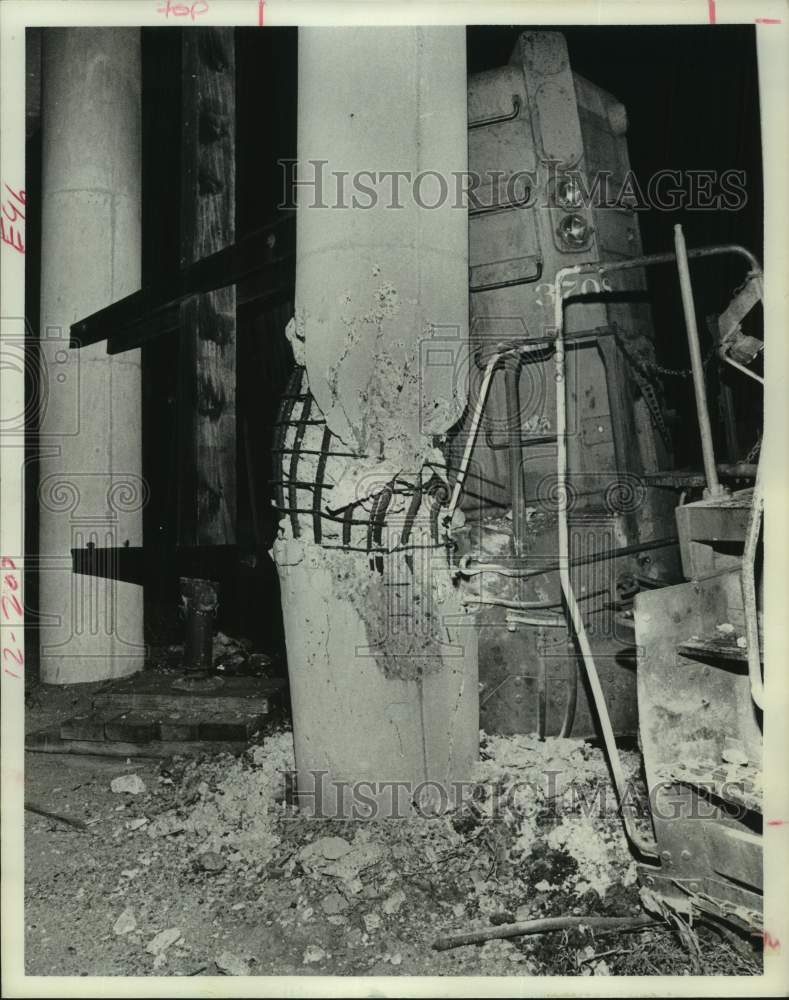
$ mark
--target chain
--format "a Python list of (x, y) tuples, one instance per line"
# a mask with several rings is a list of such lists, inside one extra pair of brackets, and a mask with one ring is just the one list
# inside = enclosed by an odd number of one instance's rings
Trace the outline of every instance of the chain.
[(635, 381), (650, 411), (651, 417), (661, 436), (668, 451), (672, 448), (671, 436), (663, 416), (663, 411), (651, 381), (646, 377), (634, 366), (632, 370)]
[[(692, 376), (692, 369), (673, 369), (660, 365), (653, 361), (648, 367), (658, 373), (663, 375), (676, 377), (687, 378)], [(717, 352), (714, 344), (704, 359), (702, 367), (705, 372)]]
[(653, 363), (649, 363), (631, 353), (629, 346), (622, 336), (617, 332), (616, 339), (630, 368), (633, 377), (649, 409), (652, 420), (659, 432), (667, 449), (671, 451), (672, 445), (670, 433), (663, 416), (663, 412), (653, 384), (652, 372), (657, 371), (658, 367)]
[[(670, 433), (663, 416), (663, 411), (656, 393), (654, 383), (658, 375), (686, 378), (692, 375), (692, 369), (673, 369), (639, 357), (632, 353), (625, 339), (617, 332), (616, 338), (629, 365), (633, 377), (649, 409), (654, 424), (658, 430), (668, 450), (671, 451), (672, 445)], [(714, 343), (703, 362), (703, 368), (705, 372), (717, 352)]]

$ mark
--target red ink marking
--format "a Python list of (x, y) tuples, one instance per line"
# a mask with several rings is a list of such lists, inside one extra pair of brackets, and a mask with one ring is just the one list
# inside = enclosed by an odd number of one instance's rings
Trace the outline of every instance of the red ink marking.
[(195, 0), (191, 4), (181, 3), (173, 3), (172, 0), (165, 0), (165, 5), (156, 9), (158, 13), (164, 14), (165, 18), (169, 18), (171, 14), (175, 17), (184, 17), (189, 16), (193, 22), (200, 16), (204, 14), (208, 11), (208, 3), (204, 0)]
[(26, 205), (26, 194), (25, 190), (21, 189), (18, 191), (16, 191), (10, 187), (7, 183), (4, 183), (6, 190), (10, 193), (13, 198), (23, 205)]
[(26, 194), (24, 190), (15, 190), (4, 182), (4, 186), (10, 197), (0, 204), (0, 240), (24, 255), (25, 251), (23, 236), (25, 215), (22, 209), (26, 204)]
[(767, 825), (772, 826), (780, 826), (785, 825), (787, 821), (780, 819), (773, 819), (768, 821)]
[(0, 204), (0, 239), (18, 252), (24, 254), (25, 248), (23, 239), (25, 214), (22, 209), (26, 204), (26, 192), (21, 189), (17, 191), (4, 182), (4, 186), (10, 197)]
[[(19, 581), (15, 573), (8, 572), (2, 576), (2, 587), (8, 588), (12, 593), (0, 595), (0, 605), (3, 615), (6, 619), (12, 617), (7, 605), (19, 618), (23, 618), (23, 608), (15, 594), (19, 587)], [(10, 659), (18, 666), (24, 666), (24, 655), (17, 642), (15, 632), (10, 632), (10, 639), (14, 646), (3, 646), (0, 652), (0, 660)], [(5, 569), (16, 569), (15, 563), (10, 557), (2, 556), (0, 560), (0, 566)], [(19, 680), (19, 675), (8, 669), (4, 664), (3, 668), (4, 672)]]
[(7, 607), (7, 603), (10, 602), (13, 610), (19, 617), (22, 617), (23, 611), (22, 607), (15, 595), (13, 593), (9, 596), (5, 595), (0, 598), (0, 608), (2, 608), (2, 614), (7, 620), (10, 616)]
[(13, 205), (2, 205), (2, 213), (11, 223), (15, 222), (19, 219), (24, 220), (25, 218), (24, 213), (23, 213)]
[(765, 931), (763, 934), (763, 939), (765, 946), (771, 949), (779, 949), (781, 944), (780, 940), (772, 936), (769, 932)]
[(264, 16), (265, 0), (259, 0), (258, 5), (258, 22), (260, 27), (264, 27)]
[(24, 244), (21, 233), (15, 231), (13, 226), (6, 227), (6, 220), (0, 216), (0, 240), (10, 246), (18, 252), (24, 254), (25, 250)]
[(716, 24), (716, 4), (715, 0), (708, 0), (709, 24)]
[(760, 24), (782, 24), (782, 20), (777, 18), (755, 18), (755, 23)]

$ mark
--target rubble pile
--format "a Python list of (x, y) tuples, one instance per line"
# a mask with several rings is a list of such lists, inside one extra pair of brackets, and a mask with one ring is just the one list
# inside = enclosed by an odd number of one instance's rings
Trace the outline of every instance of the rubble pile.
[[(491, 794), (476, 806), (490, 815), (497, 813), (513, 834), (512, 853), (525, 862), (536, 847), (564, 854), (574, 862), (574, 870), (557, 884), (542, 881), (537, 884), (547, 890), (566, 889), (580, 895), (593, 889), (602, 898), (609, 886), (616, 884), (633, 885), (636, 878), (636, 871), (618, 815), (618, 803), (603, 752), (578, 739), (550, 738), (542, 740), (533, 735), (483, 736), (476, 776), (482, 788)], [(627, 781), (634, 794), (641, 787), (639, 754), (624, 752), (622, 756)]]
[[(48, 847), (30, 872), (27, 936), (36, 940), (55, 923), (72, 950), (65, 957), (72, 974), (111, 968), (114, 974), (221, 975), (611, 975), (686, 971), (760, 971), (755, 960), (737, 959), (729, 945), (699, 936), (702, 953), (692, 957), (664, 923), (630, 933), (606, 934), (585, 922), (600, 917), (642, 917), (644, 912), (602, 751), (580, 741), (483, 735), (475, 778), (453, 810), (435, 816), (414, 810), (402, 819), (317, 819), (294, 807), (285, 776), (293, 770), (293, 735), (281, 731), (237, 757), (225, 754), (136, 765), (139, 773), (108, 776), (102, 781), (90, 836), (34, 815), (29, 821)], [(557, 932), (481, 941), (517, 922), (575, 918), (574, 927)], [(51, 911), (51, 866), (57, 866), (64, 909)], [(72, 837), (67, 853), (51, 846), (52, 838)], [(638, 775), (638, 757), (626, 754), (627, 775)], [(453, 935), (464, 938), (444, 951), (435, 946)]]
[[(280, 840), (276, 827), (277, 810), (282, 807), (287, 772), (294, 769), (292, 734), (285, 732), (267, 738), (264, 746), (254, 748), (239, 759), (225, 753), (207, 760), (188, 761), (178, 773), (178, 784), (174, 791), (175, 802), (148, 826), (148, 835), (154, 839), (163, 836), (182, 835), (198, 854), (224, 855), (231, 862), (242, 860), (252, 863), (265, 859)], [(173, 778), (166, 778), (164, 782), (173, 783)]]
[[(149, 837), (181, 837), (205, 870), (222, 865), (269, 863), (282, 878), (301, 878), (320, 898), (321, 909), (333, 921), (372, 890), (383, 899), (416, 885), (450, 901), (456, 918), (514, 912), (541, 893), (567, 892), (579, 897), (593, 890), (602, 899), (611, 885), (633, 885), (636, 872), (616, 813), (617, 805), (602, 752), (578, 740), (553, 738), (543, 741), (531, 736), (482, 736), (482, 752), (474, 782), (452, 811), (441, 816), (412, 814), (399, 820), (349, 820), (309, 818), (285, 803), (285, 773), (294, 771), (292, 737), (285, 731), (238, 759), (228, 755), (184, 765), (171, 794), (175, 801), (148, 825)], [(631, 753), (625, 761), (634, 778), (638, 773), (638, 757)], [(542, 859), (540, 878), (532, 878), (533, 854)]]

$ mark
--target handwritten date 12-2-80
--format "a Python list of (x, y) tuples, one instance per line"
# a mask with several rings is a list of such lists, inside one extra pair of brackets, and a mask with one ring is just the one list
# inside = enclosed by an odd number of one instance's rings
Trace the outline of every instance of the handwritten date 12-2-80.
[(13, 559), (7, 556), (1, 556), (0, 563), (0, 609), (2, 613), (3, 641), (1, 653), (4, 672), (17, 679), (21, 676), (7, 665), (11, 664), (17, 669), (23, 667), (24, 659), (20, 642), (17, 637), (16, 628), (21, 633), (23, 626), (23, 607), (17, 595), (19, 588), (19, 574)]

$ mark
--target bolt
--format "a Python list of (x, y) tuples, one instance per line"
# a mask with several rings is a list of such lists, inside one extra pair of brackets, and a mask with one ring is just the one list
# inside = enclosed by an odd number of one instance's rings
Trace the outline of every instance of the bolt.
[(667, 850), (663, 850), (660, 855), (662, 860), (670, 864), (672, 857), (671, 852)]
[(689, 884), (689, 889), (694, 892), (698, 892), (701, 887), (699, 882), (695, 881), (691, 881)]
[(687, 861), (691, 859), (691, 852), (684, 848), (681, 852), (681, 860)]
[(655, 881), (654, 877), (650, 876), (649, 875), (646, 879), (646, 883), (649, 885), (654, 885)]

